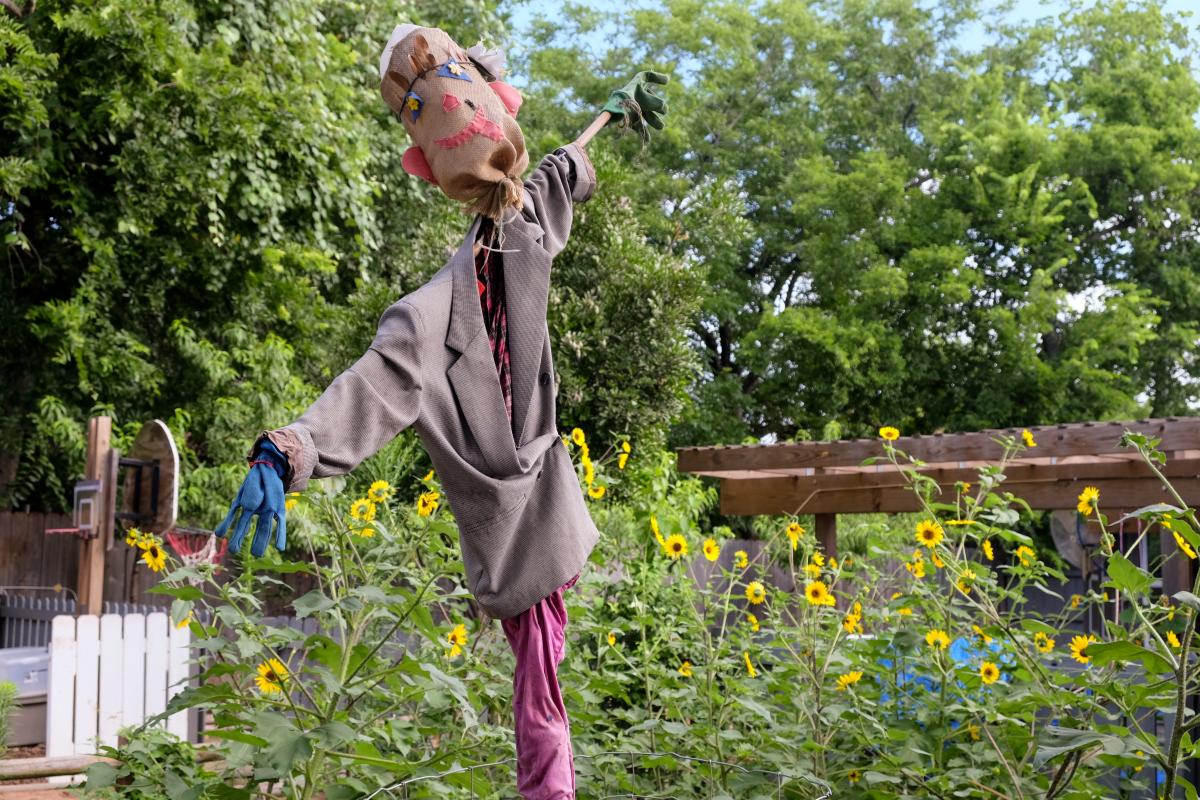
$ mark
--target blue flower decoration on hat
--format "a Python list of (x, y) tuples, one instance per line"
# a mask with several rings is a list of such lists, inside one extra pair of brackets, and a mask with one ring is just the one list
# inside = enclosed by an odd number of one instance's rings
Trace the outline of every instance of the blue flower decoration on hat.
[(442, 77), (446, 77), (471, 82), (472, 80), (464, 64), (453, 58), (449, 58), (446, 62), (439, 67), (435, 75)]
[(422, 98), (414, 92), (408, 91), (404, 98), (404, 109), (411, 111), (411, 120), (415, 123), (419, 118), (424, 102)]

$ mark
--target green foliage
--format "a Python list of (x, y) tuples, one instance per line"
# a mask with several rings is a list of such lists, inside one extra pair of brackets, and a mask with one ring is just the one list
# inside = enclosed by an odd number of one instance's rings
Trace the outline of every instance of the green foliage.
[(17, 687), (14, 683), (7, 681), (0, 681), (0, 757), (5, 753), (7, 742), (11, 728), (11, 718), (17, 706), (17, 698), (18, 692)]
[(86, 771), (87, 796), (101, 798), (127, 798), (131, 800), (160, 800), (163, 796), (178, 800), (199, 800), (205, 798), (228, 800), (249, 800), (251, 793), (229, 787), (204, 795), (204, 779), (212, 776), (197, 764), (195, 750), (191, 745), (156, 727), (125, 728), (119, 733), (126, 742), (119, 748), (101, 746), (99, 755), (121, 760), (116, 766), (104, 762), (92, 764)]
[[(1200, 680), (1194, 655), (1200, 584), (1171, 598), (1157, 597), (1146, 573), (1107, 534), (1099, 547), (1108, 583), (1064, 601), (1061, 612), (1043, 617), (1028, 605), (1030, 592), (1047, 592), (1063, 575), (1038, 557), (1022, 527), (1031, 512), (1005, 489), (1006, 464), (1026, 451), (1019, 439), (1004, 439), (1004, 456), (946, 498), (903, 452), (885, 442), (884, 454), (921, 502), (921, 512), (905, 518), (861, 520), (850, 549), (830, 559), (796, 520), (758, 521), (758, 541), (733, 540), (729, 528), (704, 529), (700, 523), (716, 496), (701, 481), (676, 474), (671, 452), (633, 448), (628, 462), (592, 461), (583, 432), (568, 438), (584, 488), (618, 487), (588, 502), (603, 534), (575, 589), (566, 592), (568, 641), (559, 674), (570, 719), (581, 795), (759, 798), (836, 796), (857, 800), (988, 795), (1076, 800), (1133, 795), (1161, 770), (1170, 786), (1190, 790), (1178, 768), (1196, 754), (1193, 719), (1177, 713)], [(232, 580), (216, 582), (211, 565), (173, 569), (157, 592), (173, 597), (172, 618), (189, 621), (201, 682), (174, 699), (167, 709), (206, 708), (216, 724), (202, 769), (188, 746), (169, 742), (152, 726), (129, 733), (129, 744), (106, 753), (124, 761), (118, 768), (93, 766), (85, 792), (108, 792), (117, 780), (146, 796), (352, 798), (388, 787), (395, 796), (502, 798), (512, 793), (511, 653), (498, 625), (477, 613), (464, 587), (453, 521), (443, 505), (424, 515), (414, 501), (417, 490), (439, 500), (436, 475), (423, 475), (413, 491), (397, 491), (388, 474), (412, 475), (424, 461), (413, 445), (400, 442), (370, 465), (390, 472), (319, 481), (295, 501), (289, 526), (306, 558), (234, 556)], [(317, 622), (316, 634), (263, 621), (261, 598), (291, 572), (309, 574), (317, 587), (291, 599), (294, 615)], [(1200, 544), (1200, 522), (1164, 478), (1168, 501), (1139, 509), (1128, 518), (1167, 527), (1193, 546)], [(1160, 442), (1128, 433), (1126, 440), (1155, 471), (1166, 461)], [(1149, 725), (1150, 711), (1171, 714), (1164, 739)], [(1090, 638), (1081, 627), (1091, 615), (1109, 620)], [(1095, 504), (1087, 514), (1106, 529), (1109, 521)]]
[[(440, 193), (405, 174), (399, 161), (409, 142), (378, 96), (377, 58), (386, 36), (400, 19), (440, 25), (465, 42), (505, 37), (504, 21), (492, 2), (330, 4), (312, 0), (230, 6), (195, 0), (122, 3), (121, 14), (94, 0), (45, 0), (24, 20), (0, 15), (0, 220), (13, 302), (0, 306), (0, 369), (8, 378), (0, 388), (0, 452), (17, 457), (17, 476), (0, 489), (5, 504), (62, 508), (85, 455), (80, 432), (89, 413), (112, 413), (122, 431), (154, 416), (169, 421), (180, 443), (187, 476), (181, 501), (183, 516), (208, 527), (221, 517), (244, 472), (242, 456), (258, 431), (288, 423), (367, 347), (382, 310), (438, 269), (468, 222)], [(700, 287), (683, 280), (677, 263), (646, 242), (635, 213), (607, 190), (627, 194), (635, 174), (612, 158), (599, 157), (605, 188), (576, 226), (576, 240), (564, 258), (552, 334), (574, 388), (561, 402), (566, 419), (592, 418), (612, 435), (659, 437), (682, 402), (690, 361), (681, 339)], [(530, 140), (549, 150), (565, 141), (526, 127)], [(638, 324), (614, 312), (623, 304)]]
[[(828, 419), (841, 420), (847, 435), (862, 435), (892, 421), (913, 432), (1187, 412), (1200, 393), (1196, 189), (1200, 182), (1200, 86), (1194, 69), (1195, 35), (1153, 1), (1078, 5), (1055, 19), (1013, 26), (974, 0), (794, 3), (669, 1), (633, 12), (577, 7), (535, 24), (529, 68), (536, 89), (528, 104), (564, 131), (576, 125), (627, 75), (646, 67), (670, 72), (668, 127), (639, 158), (643, 178), (632, 200), (658, 245), (684, 258), (707, 289), (693, 332), (705, 370), (693, 390), (696, 401), (672, 435), (678, 444), (742, 441), (743, 437), (817, 435)], [(979, 52), (964, 52), (958, 42), (967, 26), (987, 25), (989, 43)]]

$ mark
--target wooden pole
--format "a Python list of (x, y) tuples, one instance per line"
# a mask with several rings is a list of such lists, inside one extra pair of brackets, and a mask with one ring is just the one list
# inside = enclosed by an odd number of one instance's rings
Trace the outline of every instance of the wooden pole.
[(823, 552), (827, 558), (837, 558), (837, 514), (831, 513), (814, 514), (816, 530), (816, 535), (821, 544)]
[(611, 119), (612, 113), (605, 111), (599, 114), (588, 127), (579, 136), (574, 143), (581, 148), (584, 148), (590, 141), (604, 126)]
[(93, 537), (81, 542), (78, 582), (78, 612), (82, 614), (98, 614), (102, 613), (106, 542), (112, 533), (114, 521), (112, 499), (115, 495), (115, 477), (111, 469), (111, 417), (92, 417), (89, 422), (87, 458), (85, 478), (102, 481), (95, 518), (96, 526)]

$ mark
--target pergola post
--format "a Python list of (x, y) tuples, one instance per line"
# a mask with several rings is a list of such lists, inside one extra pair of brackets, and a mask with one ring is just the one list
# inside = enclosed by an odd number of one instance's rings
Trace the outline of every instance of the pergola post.
[(837, 558), (837, 515), (832, 513), (821, 513), (815, 515), (815, 534), (821, 545), (822, 550), (827, 558)]

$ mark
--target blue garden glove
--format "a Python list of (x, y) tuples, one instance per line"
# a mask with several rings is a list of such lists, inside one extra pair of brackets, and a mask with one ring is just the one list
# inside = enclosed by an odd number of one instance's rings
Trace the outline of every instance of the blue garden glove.
[(235, 552), (240, 551), (244, 539), (248, 531), (252, 517), (258, 517), (250, 551), (256, 558), (264, 555), (269, 539), (273, 521), (278, 520), (276, 546), (281, 552), (286, 546), (285, 494), (282, 479), (288, 470), (288, 458), (268, 440), (263, 440), (252, 458), (250, 469), (226, 517), (215, 530), (216, 537), (223, 537), (240, 511), (236, 526), (230, 538), (229, 549)]

